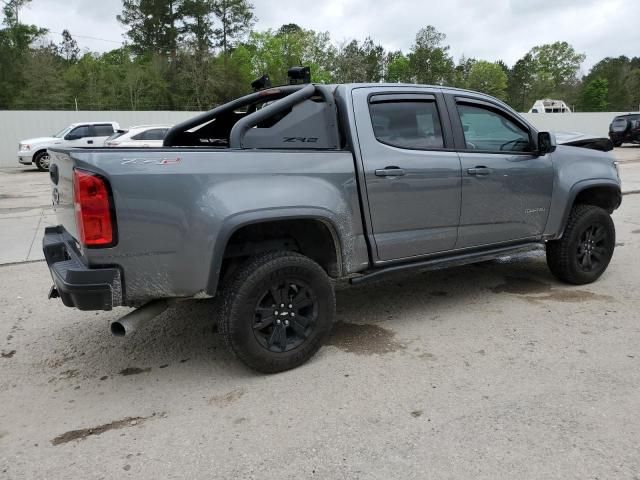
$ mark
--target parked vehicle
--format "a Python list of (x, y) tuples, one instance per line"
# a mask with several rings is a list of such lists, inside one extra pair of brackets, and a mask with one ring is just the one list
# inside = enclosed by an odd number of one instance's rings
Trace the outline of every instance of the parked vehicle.
[(18, 162), (24, 165), (28, 165), (35, 164), (38, 169), (46, 172), (49, 168), (50, 156), (48, 149), (52, 147), (70, 147), (93, 146), (101, 146), (107, 138), (120, 128), (116, 122), (83, 122), (72, 124), (51, 137), (41, 137), (24, 140), (19, 143)]
[(167, 125), (147, 125), (145, 126), (135, 126), (131, 127), (127, 130), (123, 129), (119, 129), (112, 135), (105, 140), (104, 145), (108, 147), (118, 147), (122, 148), (133, 147), (162, 147), (164, 138), (171, 127)]
[(546, 99), (534, 101), (534, 104), (528, 113), (572, 113), (571, 109), (564, 101), (560, 100)]
[(609, 136), (611, 140), (616, 147), (620, 147), (624, 143), (640, 143), (640, 113), (628, 114), (615, 117), (610, 125), (609, 132)]
[(278, 372), (298, 366), (310, 358), (328, 338), (335, 315), (334, 280), (345, 279), (357, 285), (389, 274), (467, 264), (546, 247), (548, 268), (559, 280), (572, 284), (592, 283), (605, 272), (615, 249), (615, 229), (610, 215), (622, 200), (617, 164), (608, 152), (556, 144), (553, 134), (540, 132), (504, 103), (484, 94), (451, 88), (392, 84), (302, 85), (270, 88), (242, 97), (173, 127), (166, 136), (163, 148), (126, 150), (56, 148), (52, 156), (52, 192), (59, 226), (47, 228), (42, 245), (54, 283), (49, 297), (60, 297), (65, 305), (83, 310), (108, 310), (117, 305), (141, 307), (112, 325), (112, 333), (124, 336), (143, 321), (161, 312), (171, 299), (221, 296), (218, 329), (233, 352), (250, 367), (262, 372)]

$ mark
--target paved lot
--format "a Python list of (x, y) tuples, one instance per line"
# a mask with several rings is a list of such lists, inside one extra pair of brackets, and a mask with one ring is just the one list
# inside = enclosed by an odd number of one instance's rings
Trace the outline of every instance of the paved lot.
[[(378, 284), (338, 291), (338, 323), (330, 343), (308, 365), (280, 375), (264, 376), (249, 372), (227, 352), (213, 328), (217, 310), (215, 302), (185, 302), (172, 308), (131, 337), (117, 340), (108, 334), (108, 323), (128, 310), (81, 312), (65, 308), (59, 301), (46, 301), (50, 278), (43, 262), (0, 266), (0, 479), (47, 478), (254, 478), (387, 479), (391, 478), (520, 479), (640, 479), (640, 301), (637, 293), (640, 288), (640, 195), (627, 195), (615, 217), (619, 244), (610, 268), (599, 282), (585, 287), (568, 287), (552, 279), (541, 256), (399, 277)], [(39, 211), (40, 225), (29, 224), (32, 243), (39, 242), (37, 230), (48, 220), (46, 174), (1, 174), (0, 222), (2, 250), (7, 249), (7, 233), (22, 214)], [(22, 183), (31, 186), (33, 197), (21, 188)], [(635, 157), (624, 166), (633, 173)]]

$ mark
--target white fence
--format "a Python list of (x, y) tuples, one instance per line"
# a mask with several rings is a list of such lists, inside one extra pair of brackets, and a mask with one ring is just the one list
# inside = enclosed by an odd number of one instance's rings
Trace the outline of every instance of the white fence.
[(629, 112), (595, 112), (591, 113), (551, 114), (540, 113), (536, 114), (530, 113), (523, 114), (525, 118), (535, 126), (539, 131), (564, 132), (576, 132), (593, 135), (601, 137), (608, 137), (609, 125), (615, 116), (628, 113)]
[(134, 125), (153, 124), (175, 124), (192, 117), (201, 112), (171, 111), (0, 111), (0, 167), (16, 167), (20, 166), (17, 161), (18, 144), (21, 140), (52, 135), (56, 133), (72, 123), (87, 121), (116, 121), (124, 128)]
[[(0, 167), (18, 167), (17, 154), (19, 140), (51, 135), (61, 130), (71, 123), (85, 121), (116, 121), (123, 127), (144, 124), (174, 124), (194, 116), (200, 112), (160, 111), (4, 111), (0, 111)], [(553, 131), (578, 132), (606, 137), (611, 120), (620, 113), (610, 112), (596, 113), (550, 114), (523, 114), (540, 131)]]

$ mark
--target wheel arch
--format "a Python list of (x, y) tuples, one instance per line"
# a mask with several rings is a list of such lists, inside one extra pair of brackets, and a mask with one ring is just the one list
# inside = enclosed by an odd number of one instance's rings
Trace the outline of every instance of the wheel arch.
[(580, 204), (592, 205), (600, 207), (611, 213), (620, 206), (622, 199), (622, 193), (619, 183), (609, 179), (597, 179), (593, 180), (585, 180), (574, 185), (571, 189), (568, 196), (566, 206), (563, 213), (560, 231), (554, 236), (559, 239), (563, 235), (572, 209), (575, 205)]
[[(295, 211), (271, 211), (266, 215), (264, 211), (248, 212), (234, 216), (225, 221), (217, 236), (212, 258), (206, 291), (209, 295), (215, 295), (221, 283), (222, 276), (230, 258), (241, 259), (253, 254), (276, 249), (290, 249), (307, 255), (321, 265), (331, 277), (338, 278), (344, 275), (343, 255), (344, 249), (337, 221), (327, 211), (315, 209), (303, 209)], [(251, 248), (243, 251), (242, 242), (251, 244)], [(282, 242), (289, 239), (295, 242), (288, 247)], [(309, 241), (316, 232), (320, 234), (319, 238)], [(314, 227), (304, 232), (300, 233), (304, 228)], [(288, 234), (283, 236), (276, 235), (281, 232)], [(264, 237), (260, 237), (260, 232), (266, 233)], [(236, 246), (241, 249), (232, 251)]]

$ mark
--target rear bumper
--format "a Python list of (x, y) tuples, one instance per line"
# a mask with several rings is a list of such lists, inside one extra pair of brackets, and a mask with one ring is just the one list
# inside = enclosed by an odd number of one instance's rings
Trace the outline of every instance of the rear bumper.
[(77, 250), (76, 243), (72, 236), (61, 226), (46, 227), (43, 242), (43, 250), (47, 264), (53, 279), (54, 285), (50, 297), (59, 296), (64, 304), (69, 307), (74, 307), (80, 310), (110, 310), (115, 306), (122, 305), (122, 287), (120, 270), (116, 268), (91, 268), (86, 266)]

